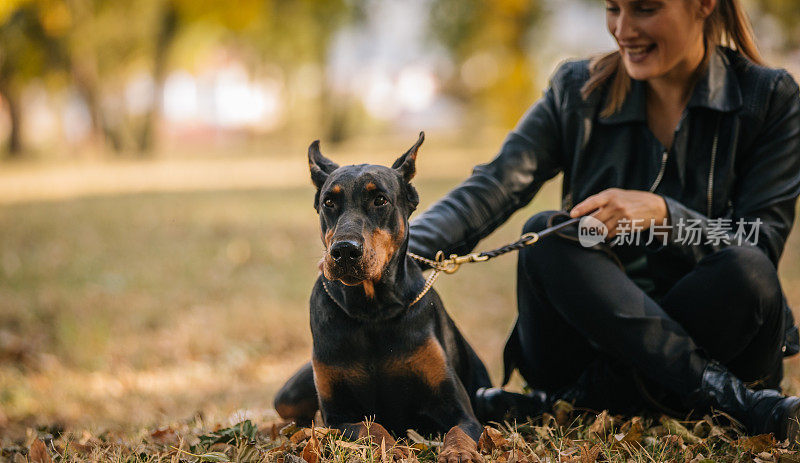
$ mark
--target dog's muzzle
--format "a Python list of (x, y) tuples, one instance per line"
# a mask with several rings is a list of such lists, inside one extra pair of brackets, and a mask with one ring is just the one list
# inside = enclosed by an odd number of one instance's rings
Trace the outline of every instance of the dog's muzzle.
[(340, 240), (331, 245), (329, 252), (330, 258), (332, 264), (329, 268), (335, 276), (347, 284), (351, 284), (359, 282), (363, 279), (363, 257), (364, 251), (362, 243), (352, 240)]
[(363, 254), (363, 245), (354, 241), (345, 240), (334, 243), (331, 247), (330, 252), (331, 256), (336, 264), (341, 266), (346, 269), (350, 269), (358, 263)]

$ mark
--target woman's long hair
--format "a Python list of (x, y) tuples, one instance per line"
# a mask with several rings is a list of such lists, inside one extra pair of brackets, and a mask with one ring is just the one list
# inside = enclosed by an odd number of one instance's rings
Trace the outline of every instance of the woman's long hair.
[[(716, 8), (706, 20), (704, 27), (705, 53), (699, 69), (704, 69), (710, 57), (710, 52), (718, 45), (725, 45), (737, 50), (756, 64), (764, 64), (760, 54), (756, 46), (752, 29), (748, 18), (738, 0), (718, 0)], [(596, 90), (602, 87), (610, 80), (608, 104), (601, 110), (601, 116), (607, 117), (616, 112), (622, 105), (631, 85), (631, 80), (624, 66), (619, 50), (594, 58), (589, 65), (590, 77), (581, 90), (582, 97), (586, 99)]]

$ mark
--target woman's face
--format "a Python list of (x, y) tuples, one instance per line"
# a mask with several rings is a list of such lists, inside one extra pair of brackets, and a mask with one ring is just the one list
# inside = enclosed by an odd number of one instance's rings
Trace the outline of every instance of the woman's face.
[(606, 0), (607, 27), (619, 46), (623, 62), (630, 77), (639, 80), (644, 80), (666, 76), (673, 71), (687, 71), (691, 73), (702, 58), (704, 49), (703, 40), (704, 15), (700, 14), (700, 1), (694, 0)]

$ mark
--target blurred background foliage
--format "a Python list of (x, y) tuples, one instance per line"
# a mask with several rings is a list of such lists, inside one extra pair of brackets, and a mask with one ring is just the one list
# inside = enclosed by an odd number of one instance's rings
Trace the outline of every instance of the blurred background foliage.
[[(215, 138), (307, 136), (338, 143), (356, 135), (424, 125), (469, 131), (490, 125), (510, 128), (534, 98), (557, 60), (586, 54), (614, 45), (593, 18), (603, 18), (600, 0), (291, 0), (242, 0), (234, 3), (218, 0), (5, 0), (0, 3), (0, 101), (0, 136), (6, 157), (45, 156), (56, 146), (61, 156), (112, 155), (144, 156), (212, 134)], [(796, 69), (800, 44), (800, 4), (794, 0), (752, 0), (747, 3), (762, 46), (773, 63)]]

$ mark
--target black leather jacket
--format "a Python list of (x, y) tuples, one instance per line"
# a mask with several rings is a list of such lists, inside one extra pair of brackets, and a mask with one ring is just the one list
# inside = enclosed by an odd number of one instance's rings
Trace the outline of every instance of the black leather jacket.
[[(800, 193), (800, 99), (796, 82), (786, 71), (757, 66), (730, 48), (718, 47), (710, 58), (708, 67), (696, 84), (669, 153), (660, 146), (646, 126), (645, 82), (634, 81), (621, 109), (608, 118), (598, 115), (606, 97), (604, 91), (596, 91), (587, 101), (581, 98), (580, 89), (589, 76), (588, 60), (568, 62), (558, 67), (543, 97), (531, 107), (504, 141), (499, 153), (491, 162), (474, 167), (472, 175), (410, 223), (409, 251), (432, 258), (439, 249), (447, 253), (466, 254), (517, 210), (530, 202), (544, 182), (563, 172), (562, 207), (567, 210), (587, 197), (611, 187), (651, 191), (665, 198), (671, 224), (697, 219), (702, 233), (701, 245), (683, 244), (673, 232), (666, 246), (647, 246), (647, 252), (661, 261), (665, 269), (685, 273), (704, 256), (728, 245), (736, 245), (737, 240), (708, 240), (709, 218), (731, 218), (733, 229), (740, 218), (750, 225), (759, 219), (758, 239), (741, 244), (760, 248), (776, 266), (794, 220), (796, 198)], [(786, 354), (798, 352), (797, 329), (787, 304)]]

